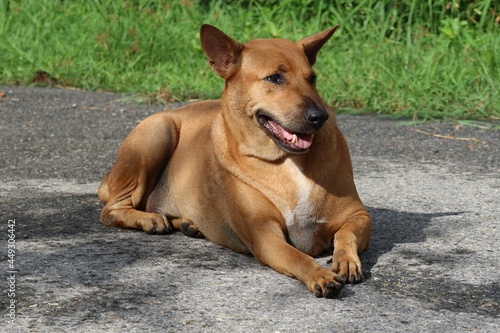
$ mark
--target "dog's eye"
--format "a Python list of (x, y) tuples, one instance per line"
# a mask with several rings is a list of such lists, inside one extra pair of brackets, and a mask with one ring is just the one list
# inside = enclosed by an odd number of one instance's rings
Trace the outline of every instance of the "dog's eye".
[(283, 78), (282, 74), (277, 73), (269, 76), (264, 79), (267, 81), (276, 84), (283, 84), (284, 82), (284, 76)]
[(310, 84), (311, 85), (315, 85), (316, 83), (317, 78), (316, 74), (311, 74), (308, 79), (308, 80)]

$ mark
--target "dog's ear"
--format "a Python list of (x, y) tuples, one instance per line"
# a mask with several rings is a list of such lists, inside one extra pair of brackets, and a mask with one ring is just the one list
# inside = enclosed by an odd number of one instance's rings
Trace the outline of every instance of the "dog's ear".
[(224, 34), (222, 31), (210, 25), (205, 24), (201, 26), (200, 32), (200, 36), (202, 47), (207, 58), (208, 58), (211, 69), (220, 76), (225, 79), (229, 78), (235, 71), (237, 67), (243, 47), (243, 45)]
[(313, 66), (316, 61), (317, 54), (324, 44), (327, 42), (337, 29), (339, 25), (336, 25), (331, 28), (315, 34), (298, 41), (297, 43), (303, 48), (311, 66)]

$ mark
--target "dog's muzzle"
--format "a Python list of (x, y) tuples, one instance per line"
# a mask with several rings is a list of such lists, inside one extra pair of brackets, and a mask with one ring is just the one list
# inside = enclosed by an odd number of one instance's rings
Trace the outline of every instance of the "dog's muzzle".
[(291, 153), (304, 153), (309, 149), (313, 141), (314, 133), (316, 133), (322, 128), (329, 116), (325, 109), (317, 107), (309, 107), (304, 112), (305, 123), (299, 130), (295, 130), (285, 127), (277, 120), (270, 116), (268, 112), (261, 110), (257, 113), (257, 121), (271, 139), (273, 139), (278, 146), (285, 151)]
[(316, 107), (310, 107), (304, 112), (306, 120), (309, 124), (315, 131), (319, 131), (323, 126), (327, 120), (328, 120), (329, 116), (327, 112), (324, 108)]

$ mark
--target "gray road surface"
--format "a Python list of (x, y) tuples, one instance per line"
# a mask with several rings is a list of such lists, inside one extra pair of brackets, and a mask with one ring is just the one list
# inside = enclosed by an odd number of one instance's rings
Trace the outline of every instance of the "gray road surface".
[[(396, 121), (374, 117), (338, 116), (350, 145), (359, 193), (374, 218), (372, 246), (361, 258), (365, 279), (362, 284), (345, 286), (338, 300), (317, 299), (300, 283), (259, 265), (251, 256), (237, 254), (204, 240), (192, 239), (179, 234), (159, 236), (107, 227), (99, 222), (100, 205), (96, 197), (96, 191), (101, 177), (111, 166), (120, 143), (139, 120), (163, 107), (156, 105), (139, 105), (121, 95), (56, 89), (0, 87), (0, 139), (0, 196), (1, 210), (0, 249), (2, 280), (0, 331), (11, 332), (386, 332), (500, 332), (500, 132), (445, 124), (404, 125)], [(8, 240), (11, 234), (15, 234), (15, 260), (10, 268)], [(6, 307), (15, 302), (15, 319), (9, 323), (14, 312)], [(329, 257), (317, 258), (324, 266)], [(9, 229), (15, 219), (15, 229)]]

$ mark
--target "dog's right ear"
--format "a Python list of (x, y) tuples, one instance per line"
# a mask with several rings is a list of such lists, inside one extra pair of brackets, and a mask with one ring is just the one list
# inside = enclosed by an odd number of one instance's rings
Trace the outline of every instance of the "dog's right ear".
[(201, 44), (205, 54), (209, 61), (210, 66), (213, 71), (226, 80), (233, 75), (238, 65), (243, 47), (243, 45), (226, 35), (221, 31), (213, 26), (205, 24), (201, 26), (200, 33)]

